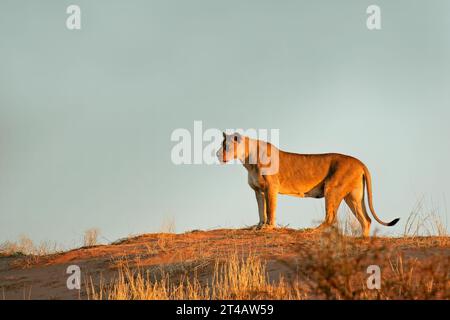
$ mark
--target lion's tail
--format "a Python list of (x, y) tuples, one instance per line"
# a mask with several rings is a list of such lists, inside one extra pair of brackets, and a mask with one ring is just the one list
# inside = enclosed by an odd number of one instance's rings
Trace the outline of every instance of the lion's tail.
[(372, 188), (371, 177), (370, 173), (368, 169), (365, 165), (363, 165), (364, 171), (364, 176), (366, 183), (367, 192), (368, 198), (368, 202), (370, 210), (371, 211), (373, 216), (377, 222), (385, 226), (393, 226), (401, 219), (397, 218), (387, 223), (382, 221), (377, 215), (373, 207), (372, 192)]

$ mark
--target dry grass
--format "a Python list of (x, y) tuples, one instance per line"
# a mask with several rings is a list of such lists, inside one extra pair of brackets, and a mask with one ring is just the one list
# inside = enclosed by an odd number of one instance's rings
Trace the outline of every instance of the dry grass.
[[(450, 299), (450, 257), (436, 254), (422, 260), (406, 255), (397, 248), (375, 238), (370, 240), (344, 236), (336, 229), (320, 236), (312, 245), (299, 247), (296, 258), (286, 263), (296, 276), (288, 281), (279, 276), (269, 276), (266, 260), (256, 254), (234, 251), (227, 255), (220, 254), (209, 260), (186, 261), (178, 264), (163, 265), (146, 269), (122, 259), (118, 266), (117, 276), (108, 282), (101, 279), (96, 282), (91, 279), (87, 287), (88, 299), (225, 299), (390, 299)], [(369, 289), (366, 282), (368, 278), (367, 267), (374, 264), (381, 268), (381, 290)]]
[(343, 221), (339, 219), (337, 219), (336, 223), (336, 227), (339, 231), (341, 234), (354, 237), (361, 236), (362, 232), (361, 231), (361, 226), (357, 219), (354, 216), (352, 212), (348, 209), (345, 214), (345, 218)]
[[(450, 299), (450, 257), (437, 254), (420, 261), (413, 257), (407, 257), (401, 252), (385, 243), (379, 243), (377, 239), (365, 240), (345, 237), (336, 232), (331, 232), (323, 237), (316, 247), (306, 249), (299, 253), (306, 262), (300, 267), (300, 272), (304, 278), (311, 294), (315, 297), (327, 299)], [(381, 270), (381, 290), (369, 289), (366, 283), (369, 276), (366, 269), (371, 265), (378, 265)]]
[(447, 226), (445, 222), (443, 217), (438, 213), (437, 209), (426, 210), (424, 207), (424, 200), (422, 199), (417, 202), (415, 206), (411, 212), (406, 222), (403, 234), (404, 237), (430, 236), (434, 235), (441, 236), (448, 236)]
[(31, 239), (24, 235), (22, 235), (17, 242), (13, 242), (7, 241), (0, 245), (0, 257), (4, 256), (7, 257), (21, 257), (21, 259), (17, 260), (12, 263), (13, 266), (17, 266), (21, 268), (29, 268), (40, 263), (43, 257), (63, 251), (56, 243), (53, 243), (46, 241), (36, 245), (34, 243)]
[(101, 279), (96, 287), (91, 279), (87, 287), (87, 294), (89, 299), (128, 300), (138, 300), (159, 299), (163, 300), (180, 299), (297, 299), (301, 298), (300, 292), (291, 287), (282, 279), (274, 283), (269, 282), (265, 266), (258, 257), (252, 254), (246, 257), (239, 257), (235, 253), (224, 259), (216, 259), (213, 263), (212, 277), (205, 279), (198, 276), (198, 269), (211, 267), (210, 265), (200, 264), (190, 274), (183, 268), (184, 272), (180, 274), (178, 270), (168, 270), (161, 267), (157, 273), (139, 268), (134, 269), (126, 262), (119, 267), (117, 278), (107, 284)]
[(160, 233), (175, 233), (176, 228), (175, 227), (175, 219), (173, 218), (169, 218), (171, 219), (165, 219), (162, 224), (160, 229)]
[[(416, 209), (406, 225), (407, 237), (372, 237), (368, 239), (360, 238), (360, 225), (349, 212), (346, 220), (327, 232), (317, 233), (310, 230), (297, 230), (286, 228), (261, 231), (249, 229), (222, 229), (174, 234), (174, 223), (168, 223), (163, 229), (164, 233), (142, 235), (122, 240), (107, 246), (82, 248), (57, 255), (42, 257), (53, 251), (47, 242), (36, 247), (29, 238), (23, 237), (14, 243), (6, 243), (1, 246), (3, 254), (14, 256), (4, 274), (15, 273), (15, 267), (29, 268), (29, 278), (24, 278), (23, 283), (32, 283), (33, 277), (41, 273), (41, 268), (51, 267), (59, 263), (83, 263), (87, 272), (82, 296), (92, 299), (305, 299), (450, 299), (450, 241), (444, 230), (441, 218), (430, 219), (428, 215), (417, 214), (425, 210)], [(369, 275), (366, 268), (375, 264), (381, 269), (381, 289), (368, 289), (367, 282)], [(429, 237), (424, 235), (436, 234), (440, 235)]]
[(85, 247), (89, 247), (94, 246), (98, 244), (98, 238), (100, 234), (100, 230), (97, 228), (91, 228), (87, 230), (86, 230), (84, 234), (83, 241), (83, 246)]
[(16, 255), (35, 256), (42, 256), (54, 253), (61, 251), (61, 250), (56, 243), (46, 241), (36, 245), (34, 243), (31, 239), (24, 235), (20, 236), (18, 241), (15, 242), (7, 241), (1, 244), (0, 245), (0, 256), (12, 256)]

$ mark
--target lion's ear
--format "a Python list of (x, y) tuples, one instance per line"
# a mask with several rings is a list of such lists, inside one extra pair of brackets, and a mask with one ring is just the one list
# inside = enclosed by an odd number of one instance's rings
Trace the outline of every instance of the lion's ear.
[(233, 138), (235, 142), (240, 143), (242, 141), (242, 137), (239, 133), (235, 133), (234, 136), (234, 138)]

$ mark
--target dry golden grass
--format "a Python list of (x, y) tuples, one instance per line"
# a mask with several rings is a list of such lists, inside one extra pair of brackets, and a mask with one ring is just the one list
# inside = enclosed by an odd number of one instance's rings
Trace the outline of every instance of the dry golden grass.
[[(0, 293), (7, 297), (23, 298), (23, 288), (33, 287), (32, 297), (50, 298), (75, 298), (65, 288), (66, 274), (54, 270), (63, 270), (67, 264), (79, 264), (83, 271), (83, 287), (79, 297), (91, 299), (433, 299), (450, 299), (450, 238), (446, 236), (423, 236), (425, 229), (413, 227), (407, 237), (374, 237), (366, 239), (359, 238), (359, 229), (351, 215), (347, 221), (326, 232), (318, 233), (310, 229), (298, 230), (287, 228), (277, 228), (273, 230), (233, 229), (223, 229), (175, 234), (173, 224), (164, 229), (165, 233), (149, 234), (126, 238), (109, 245), (87, 247), (46, 255), (45, 245), (40, 250), (24, 237), (21, 241), (3, 247), (9, 255), (0, 262)], [(367, 267), (375, 264), (381, 268), (381, 288), (373, 291), (367, 287)], [(440, 229), (428, 227), (429, 231), (440, 234)], [(437, 222), (427, 221), (431, 226)]]
[(300, 299), (301, 295), (296, 288), (291, 287), (282, 279), (274, 283), (269, 282), (265, 266), (260, 259), (251, 254), (246, 257), (239, 257), (235, 253), (224, 259), (215, 259), (213, 267), (212, 278), (204, 280), (199, 277), (195, 267), (192, 274), (185, 271), (177, 276), (173, 276), (173, 270), (168, 271), (161, 267), (158, 275), (140, 268), (132, 269), (126, 261), (119, 267), (118, 277), (109, 283), (105, 283), (101, 278), (97, 287), (91, 279), (87, 287), (87, 294), (89, 299), (127, 300), (147, 300), (159, 299), (164, 300), (177, 299)]
[(0, 245), (0, 256), (30, 256), (38, 257), (47, 255), (58, 252), (62, 250), (58, 244), (47, 241), (42, 242), (37, 245), (35, 245), (33, 241), (25, 235), (21, 235), (18, 241), (15, 242), (7, 241), (1, 244)]
[[(287, 281), (282, 277), (269, 277), (266, 261), (257, 254), (234, 251), (227, 255), (219, 255), (214, 258), (144, 269), (137, 264), (134, 265), (123, 259), (118, 265), (117, 276), (107, 283), (102, 279), (96, 282), (91, 279), (87, 287), (87, 294), (89, 299), (229, 299), (450, 299), (450, 257), (437, 254), (423, 260), (407, 257), (397, 248), (384, 241), (361, 239), (345, 236), (333, 230), (318, 238), (313, 244), (299, 248), (296, 259), (286, 264), (296, 276)], [(367, 288), (367, 266), (377, 264), (382, 269), (382, 285), (380, 290), (372, 290)]]
[(415, 206), (411, 212), (405, 224), (403, 236), (405, 237), (430, 236), (434, 235), (439, 236), (448, 236), (447, 226), (443, 218), (436, 209), (431, 209), (425, 210), (423, 202), (423, 198), (417, 202)]
[(35, 245), (33, 241), (26, 236), (22, 234), (17, 242), (12, 242), (8, 241), (1, 244), (0, 247), (0, 257), (4, 256), (7, 257), (22, 257), (22, 259), (14, 261), (11, 265), (26, 269), (24, 268), (29, 268), (40, 263), (43, 257), (62, 251), (62, 249), (55, 243), (48, 242), (48, 241)]
[(83, 246), (85, 247), (89, 247), (94, 246), (98, 244), (98, 238), (100, 234), (100, 230), (97, 228), (90, 228), (85, 231), (83, 239)]
[(340, 233), (344, 235), (356, 237), (361, 236), (361, 226), (357, 219), (354, 216), (350, 210), (349, 208), (347, 211), (346, 209), (345, 217), (343, 221), (341, 219), (337, 219), (336, 223), (336, 227)]
[(166, 219), (163, 221), (159, 231), (161, 232), (159, 233), (175, 233), (176, 228), (175, 225), (175, 219), (173, 218), (169, 218), (171, 219)]
[[(318, 242), (317, 247), (308, 248), (299, 254), (305, 258), (301, 259), (305, 261), (300, 270), (315, 297), (329, 299), (450, 299), (450, 256), (441, 256), (437, 253), (425, 259), (419, 259), (412, 257), (405, 257), (403, 252), (397, 248), (391, 247), (387, 241), (381, 243), (374, 239), (356, 239), (343, 236), (333, 231), (325, 236)], [(379, 290), (368, 289), (366, 282), (368, 278), (367, 269), (371, 265), (376, 265), (380, 267), (382, 284)]]

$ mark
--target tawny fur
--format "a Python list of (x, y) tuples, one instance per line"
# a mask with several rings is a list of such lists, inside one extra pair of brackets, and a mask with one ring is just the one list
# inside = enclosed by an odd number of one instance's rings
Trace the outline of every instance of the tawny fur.
[[(248, 171), (248, 183), (255, 192), (260, 219), (258, 228), (270, 228), (275, 227), (275, 221), (277, 201), (277, 195), (281, 194), (299, 197), (325, 198), (325, 220), (318, 228), (319, 230), (333, 225), (335, 221), (340, 203), (344, 200), (358, 220), (361, 225), (363, 236), (367, 237), (370, 233), (371, 220), (366, 210), (364, 198), (364, 188), (367, 188), (368, 201), (369, 207), (376, 221), (383, 225), (390, 226), (395, 225), (399, 219), (395, 219), (387, 224), (378, 218), (373, 207), (371, 177), (367, 167), (359, 160), (353, 157), (336, 153), (320, 154), (299, 154), (282, 151), (269, 143), (249, 138), (236, 133), (231, 135), (224, 134), (224, 140), (217, 155), (221, 162), (225, 163), (233, 159), (239, 159)], [(269, 165), (277, 167), (276, 171), (269, 174), (263, 174)]]

